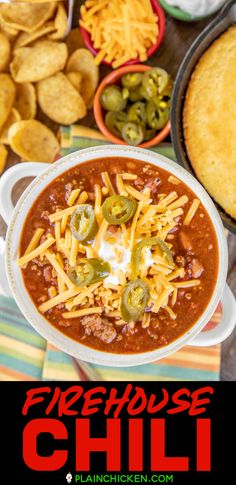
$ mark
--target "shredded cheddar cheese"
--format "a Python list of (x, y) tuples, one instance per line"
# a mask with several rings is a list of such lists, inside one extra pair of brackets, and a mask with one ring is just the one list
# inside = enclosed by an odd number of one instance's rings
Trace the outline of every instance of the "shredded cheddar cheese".
[(42, 254), (44, 254), (47, 249), (54, 244), (55, 240), (53, 237), (49, 237), (49, 238), (42, 243), (42, 244), (37, 247), (32, 251), (26, 254), (22, 257), (18, 259), (18, 264), (19, 266), (23, 266), (30, 261), (35, 258), (36, 258)]
[(88, 197), (88, 195), (86, 191), (83, 191), (80, 195), (78, 199), (78, 204), (83, 204), (87, 201)]
[(195, 198), (191, 205), (188, 212), (187, 213), (185, 218), (184, 219), (183, 224), (188, 225), (189, 225), (195, 214), (200, 204), (200, 200), (196, 199)]
[(125, 184), (125, 188), (126, 192), (139, 201), (148, 202), (149, 198), (146, 194), (139, 191), (133, 187), (128, 184)]
[(61, 234), (61, 225), (60, 221), (57, 221), (55, 224), (55, 235), (57, 250), (59, 250), (59, 245)]
[(74, 189), (71, 193), (67, 201), (67, 203), (70, 207), (73, 206), (73, 205), (78, 197), (80, 193), (80, 189), (78, 188), (79, 189)]
[(81, 317), (79, 316), (89, 315), (97, 313), (102, 313), (102, 308), (98, 306), (98, 307), (87, 308), (78, 310), (76, 311), (66, 312), (62, 314), (63, 318), (67, 319), (71, 319)]
[(168, 181), (174, 185), (178, 185), (180, 184), (180, 180), (175, 177), (176, 176), (170, 175), (168, 179)]
[[(78, 241), (72, 234), (70, 224), (73, 213), (80, 204), (84, 204), (90, 198), (89, 193), (78, 188), (72, 190), (67, 201), (68, 207), (50, 214), (49, 218), (55, 238), (42, 228), (36, 229), (23, 255), (18, 260), (18, 265), (24, 268), (30, 262), (38, 258), (50, 266), (53, 279), (47, 289), (48, 300), (39, 303), (39, 312), (44, 313), (60, 304), (62, 309), (61, 316), (67, 320), (74, 319), (87, 315), (101, 314), (108, 318), (114, 318), (116, 325), (121, 326), (127, 323), (123, 321), (120, 308), (122, 292), (131, 277), (131, 262), (124, 267), (120, 266), (125, 251), (131, 255), (136, 243), (144, 238), (159, 237), (171, 251), (174, 235), (170, 233), (180, 220), (185, 225), (189, 225), (195, 215), (200, 204), (199, 199), (194, 199), (187, 204), (189, 198), (185, 195), (179, 196), (177, 191), (178, 179), (172, 176), (169, 177), (169, 182), (176, 186), (176, 190), (166, 193), (159, 193), (154, 204), (149, 186), (139, 191), (133, 183), (138, 177), (133, 173), (118, 173), (113, 178), (106, 172), (101, 172), (101, 184), (94, 185), (94, 195), (92, 203), (98, 226), (94, 239), (83, 244)], [(200, 285), (200, 279), (186, 279), (185, 268), (167, 259), (158, 245), (154, 245), (151, 249), (145, 249), (140, 257), (140, 263), (137, 276), (148, 284), (150, 295), (148, 304), (152, 311), (144, 313), (139, 323), (144, 328), (149, 327), (152, 313), (157, 313), (163, 308), (172, 320), (176, 319), (175, 305), (177, 300), (179, 289), (195, 287)], [(114, 272), (118, 284), (109, 283), (106, 279), (84, 286), (76, 286), (69, 276), (68, 268), (74, 268), (79, 258), (93, 259), (98, 257), (101, 246), (104, 241), (114, 247), (113, 259), (117, 266)], [(102, 205), (105, 198), (117, 193), (137, 201), (137, 208), (130, 222), (109, 228), (109, 224), (104, 217), (102, 211)], [(129, 325), (133, 328), (136, 323), (131, 321)]]
[(51, 253), (48, 249), (46, 252), (45, 250), (45, 256), (51, 264), (54, 269), (55, 269), (56, 273), (60, 275), (62, 279), (68, 288), (70, 288), (74, 286), (70, 279), (64, 271), (58, 262), (58, 261), (56, 258), (55, 254)]
[(61, 234), (63, 234), (65, 232), (68, 220), (68, 215), (64, 215), (62, 218), (61, 223)]
[(78, 204), (63, 210), (55, 212), (55, 213), (50, 215), (49, 218), (50, 222), (55, 222), (63, 218), (63, 216), (68, 215), (72, 215), (72, 214), (78, 206)]
[(127, 194), (123, 180), (123, 178), (121, 174), (117, 174), (116, 177), (116, 183), (119, 194), (121, 194), (126, 196), (129, 194)]
[(108, 172), (102, 172), (102, 179), (110, 194), (110, 195), (114, 195), (116, 193), (109, 176)]
[(97, 254), (101, 244), (102, 240), (103, 237), (107, 230), (109, 223), (104, 219), (100, 226), (99, 230), (96, 236), (94, 244), (94, 253)]
[(42, 228), (37, 228), (33, 236), (26, 249), (24, 254), (27, 255), (27, 254), (32, 252), (37, 246), (41, 238), (44, 233), (44, 229)]
[(79, 241), (72, 236), (71, 248), (70, 253), (69, 264), (71, 267), (75, 266), (77, 258), (77, 256), (79, 249)]
[(76, 295), (81, 292), (81, 288), (80, 288), (73, 286), (73, 287), (61, 294), (43, 303), (39, 306), (39, 311), (43, 313), (54, 307), (59, 304), (68, 300), (72, 297)]

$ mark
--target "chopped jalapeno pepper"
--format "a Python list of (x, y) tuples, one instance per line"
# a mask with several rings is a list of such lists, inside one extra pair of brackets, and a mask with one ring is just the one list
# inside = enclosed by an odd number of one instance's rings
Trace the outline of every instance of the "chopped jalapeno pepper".
[(173, 257), (171, 252), (169, 248), (165, 242), (162, 239), (158, 238), (157, 239), (157, 244), (159, 248), (162, 252), (162, 254), (166, 260), (169, 265), (173, 265)]
[(121, 299), (121, 314), (124, 321), (129, 322), (138, 320), (143, 314), (147, 305), (149, 298), (149, 289), (147, 283), (140, 279), (135, 279), (127, 284), (124, 289)]
[(144, 99), (148, 101), (152, 98), (146, 89), (143, 85), (141, 85), (138, 90), (142, 100), (143, 99)]
[(124, 109), (126, 105), (127, 102), (122, 95), (122, 92), (120, 87), (119, 86), (111, 85), (112, 86), (107, 86), (103, 91), (100, 98), (101, 103), (102, 107), (108, 111), (120, 111)]
[(144, 141), (147, 141), (151, 139), (155, 136), (156, 133), (154, 129), (145, 129), (144, 136)]
[(76, 266), (68, 268), (68, 275), (72, 282), (77, 286), (85, 286), (92, 283), (95, 283), (104, 279), (108, 276), (110, 272), (110, 268), (109, 263), (105, 262), (101, 259), (90, 258), (92, 259), (81, 258), (77, 260)]
[(76, 239), (82, 243), (87, 242), (93, 239), (98, 229), (98, 225), (95, 216), (94, 210), (92, 206), (88, 204), (84, 204), (77, 207), (77, 208), (72, 215), (70, 225), (71, 230), (72, 234)]
[(137, 72), (135, 73), (130, 73), (126, 74), (121, 77), (121, 82), (124, 87), (129, 89), (131, 90), (136, 88), (140, 84), (142, 80), (143, 74)]
[(107, 222), (113, 225), (116, 225), (124, 223), (131, 219), (135, 212), (137, 205), (136, 201), (120, 195), (113, 195), (106, 198), (102, 206), (102, 211), (103, 215)]
[(148, 99), (152, 99), (152, 97), (162, 93), (168, 84), (169, 80), (169, 76), (167, 72), (163, 69), (157, 67), (149, 70), (143, 75), (142, 84), (143, 89), (144, 87), (144, 92), (145, 92)]
[(135, 146), (139, 145), (143, 140), (144, 134), (143, 129), (141, 125), (133, 122), (128, 122), (123, 126), (122, 131), (122, 137), (127, 144)]
[(146, 106), (144, 102), (140, 102), (140, 101), (135, 103), (129, 108), (128, 113), (127, 120), (133, 122), (143, 125), (145, 125), (147, 117), (146, 110)]
[(172, 94), (173, 89), (173, 85), (174, 85), (173, 81), (170, 77), (169, 80), (169, 81), (166, 87), (162, 90), (161, 95), (161, 96), (165, 101), (166, 99), (164, 98), (166, 98), (170, 99)]
[(153, 101), (149, 101), (147, 105), (147, 121), (150, 128), (157, 130), (162, 129), (166, 124), (169, 118), (169, 110), (167, 106), (162, 108), (162, 107)]
[(105, 117), (105, 123), (108, 129), (115, 135), (119, 137), (121, 137), (121, 135), (122, 129), (126, 122), (127, 116), (125, 112), (121, 111), (112, 111), (107, 113)]
[(135, 102), (140, 101), (143, 99), (143, 95), (141, 94), (140, 90), (142, 86), (139, 86), (139, 87), (133, 90), (130, 90), (129, 93), (129, 99), (131, 102)]
[(148, 238), (141, 241), (134, 246), (131, 257), (131, 279), (133, 280), (137, 278), (139, 271), (140, 264), (142, 259), (142, 252), (144, 248), (149, 248), (150, 250), (153, 246), (157, 245), (161, 251), (163, 256), (166, 258), (167, 262), (171, 265), (173, 265), (173, 259), (172, 254), (169, 248), (164, 241), (157, 237), (151, 237), (153, 238)]
[(129, 92), (128, 88), (123, 88), (122, 91), (122, 96), (124, 100), (125, 98), (125, 100), (129, 98)]

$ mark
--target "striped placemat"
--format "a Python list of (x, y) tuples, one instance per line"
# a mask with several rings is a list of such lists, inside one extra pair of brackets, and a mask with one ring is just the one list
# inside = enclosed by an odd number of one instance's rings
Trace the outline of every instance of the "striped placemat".
[[(78, 125), (72, 125), (67, 127), (64, 126), (60, 128), (61, 149), (60, 154), (61, 156), (65, 156), (72, 152), (90, 147), (96, 146), (107, 145), (111, 144), (101, 133), (94, 129)], [(175, 160), (175, 155), (171, 143), (162, 143), (155, 147), (151, 148), (151, 150), (174, 160)]]
[[(129, 368), (117, 368), (92, 365), (80, 362), (77, 367), (75, 360), (49, 343), (38, 334), (24, 318), (13, 299), (0, 296), (0, 380), (66, 380), (80, 380), (81, 376), (77, 369), (80, 366), (88, 380), (135, 380), (161, 380), (165, 381), (172, 380), (219, 380), (220, 346), (201, 348), (187, 346), (169, 357), (153, 363)], [(217, 324), (221, 316), (221, 310), (220, 305), (212, 318), (212, 323)]]
[[(176, 380), (219, 380), (220, 362), (220, 345), (204, 348), (187, 346), (169, 357), (160, 361), (141, 366), (126, 368), (118, 368), (98, 366), (76, 361), (47, 342), (38, 334), (34, 330), (24, 318), (13, 299), (0, 296), (0, 380), (66, 380), (79, 380), (83, 379), (96, 380), (132, 380), (136, 381), (143, 380), (161, 381)], [(61, 128), (61, 155), (63, 156), (80, 149), (109, 143), (100, 133), (95, 130), (75, 125)], [(164, 143), (152, 149), (174, 160), (174, 153), (171, 144)], [(221, 308), (220, 304), (210, 322), (210, 326), (215, 325), (221, 320)]]

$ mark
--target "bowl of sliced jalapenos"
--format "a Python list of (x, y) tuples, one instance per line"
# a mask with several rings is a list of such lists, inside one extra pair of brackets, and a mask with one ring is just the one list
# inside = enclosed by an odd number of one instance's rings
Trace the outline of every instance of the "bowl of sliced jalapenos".
[(146, 148), (159, 144), (170, 133), (170, 124), (169, 119), (171, 94), (173, 86), (173, 82), (169, 74), (163, 69), (159, 67), (152, 67), (143, 65), (136, 65), (132, 66), (125, 66), (112, 72), (105, 77), (100, 84), (95, 95), (94, 102), (94, 114), (97, 125), (102, 133), (111, 141), (118, 144), (138, 146)]

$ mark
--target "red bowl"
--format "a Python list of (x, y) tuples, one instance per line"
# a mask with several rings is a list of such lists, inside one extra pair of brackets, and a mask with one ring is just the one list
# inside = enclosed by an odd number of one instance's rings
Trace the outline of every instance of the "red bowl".
[[(148, 49), (147, 53), (148, 59), (156, 52), (160, 45), (163, 39), (165, 30), (165, 15), (163, 10), (159, 3), (155, 0), (151, 0), (152, 7), (155, 14), (157, 14), (159, 21), (159, 29), (158, 36), (155, 43)], [(89, 32), (82, 27), (79, 27), (86, 46), (91, 52), (95, 57), (99, 51), (94, 48)], [(140, 63), (140, 58), (135, 58), (137, 59), (131, 59), (122, 65), (130, 65)], [(113, 63), (102, 60), (102, 63), (107, 65), (112, 66)]]

